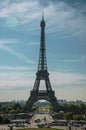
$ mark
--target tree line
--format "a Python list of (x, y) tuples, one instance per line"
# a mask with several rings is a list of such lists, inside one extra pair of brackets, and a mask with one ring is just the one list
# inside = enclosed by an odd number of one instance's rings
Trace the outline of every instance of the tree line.
[[(75, 105), (77, 104), (69, 104), (65, 103), (67, 104), (60, 104), (59, 103), (57, 112), (58, 114), (61, 110), (62, 111), (66, 114), (65, 115), (66, 120), (73, 120), (71, 119), (78, 120), (86, 120), (86, 104), (83, 103), (79, 104)], [(2, 117), (2, 114), (13, 114), (24, 113), (25, 111), (25, 103), (27, 102), (22, 103), (20, 102), (16, 103), (18, 102), (9, 102), (5, 103), (0, 103), (0, 123), (3, 122), (8, 122), (10, 121), (6, 118)], [(39, 108), (39, 110), (41, 106), (37, 104), (37, 105), (35, 104), (32, 108), (32, 112), (33, 112), (37, 109)], [(48, 104), (47, 103), (48, 110), (49, 108), (51, 112), (53, 111), (53, 107)]]

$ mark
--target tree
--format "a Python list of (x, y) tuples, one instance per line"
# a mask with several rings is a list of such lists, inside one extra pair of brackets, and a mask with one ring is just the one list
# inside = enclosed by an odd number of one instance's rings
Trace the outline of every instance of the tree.
[(67, 112), (66, 115), (66, 120), (69, 121), (73, 119), (73, 113), (71, 112)]
[(7, 118), (3, 118), (3, 123), (5, 124), (9, 124), (10, 122), (11, 121)]
[(4, 117), (0, 116), (0, 124), (3, 123), (3, 118)]
[(15, 103), (14, 108), (15, 110), (20, 109), (21, 109), (21, 105), (19, 103)]
[(31, 109), (31, 111), (34, 111), (38, 109), (40, 107), (37, 105), (33, 105)]
[(75, 115), (74, 114), (73, 119), (77, 121), (84, 120), (84, 116), (80, 115)]
[(16, 112), (17, 111), (13, 109), (9, 111), (9, 114), (15, 114)]

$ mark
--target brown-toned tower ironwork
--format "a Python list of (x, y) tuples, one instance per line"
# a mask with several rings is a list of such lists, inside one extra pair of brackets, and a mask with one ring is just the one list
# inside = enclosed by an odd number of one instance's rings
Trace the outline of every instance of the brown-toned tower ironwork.
[[(42, 12), (42, 19), (40, 24), (41, 30), (40, 46), (39, 59), (38, 65), (38, 69), (36, 74), (36, 78), (33, 89), (30, 93), (30, 96), (26, 104), (25, 109), (27, 112), (31, 111), (31, 109), (34, 103), (39, 100), (43, 99), (49, 101), (53, 107), (55, 111), (56, 111), (58, 107), (58, 103), (56, 97), (55, 98), (55, 93), (52, 89), (49, 78), (49, 75), (47, 67), (46, 53), (45, 40), (45, 29), (46, 23), (45, 25), (44, 16)], [(40, 81), (43, 80), (45, 81), (46, 90), (39, 90), (40, 85)]]

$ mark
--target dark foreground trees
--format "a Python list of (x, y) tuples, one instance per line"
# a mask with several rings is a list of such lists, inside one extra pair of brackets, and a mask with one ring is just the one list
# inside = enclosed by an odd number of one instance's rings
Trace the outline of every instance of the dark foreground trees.
[(0, 124), (9, 124), (10, 122), (11, 121), (7, 118), (3, 116), (0, 116)]

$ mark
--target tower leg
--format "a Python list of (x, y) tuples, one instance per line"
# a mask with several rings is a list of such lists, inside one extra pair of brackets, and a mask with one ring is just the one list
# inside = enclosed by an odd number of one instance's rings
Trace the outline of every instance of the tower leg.
[(34, 96), (32, 92), (35, 92), (33, 91), (32, 90), (29, 98), (25, 106), (25, 110), (26, 112), (30, 112), (32, 107), (36, 100), (36, 97), (34, 97), (35, 95)]
[(54, 94), (54, 91), (48, 91), (44, 90), (46, 91), (43, 90), (41, 91), (31, 91), (30, 96), (26, 104), (25, 109), (26, 112), (30, 112), (33, 105), (36, 101), (44, 99), (45, 100), (50, 102), (53, 107), (53, 110), (56, 111), (58, 110), (58, 103), (56, 98)]

